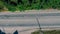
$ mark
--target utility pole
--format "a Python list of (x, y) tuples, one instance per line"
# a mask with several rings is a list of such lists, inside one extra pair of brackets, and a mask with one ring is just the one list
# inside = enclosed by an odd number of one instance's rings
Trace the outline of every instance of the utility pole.
[(43, 34), (43, 31), (40, 29), (42, 29), (39, 22), (37, 15), (36, 18), (39, 28), (40, 33), (38, 34)]

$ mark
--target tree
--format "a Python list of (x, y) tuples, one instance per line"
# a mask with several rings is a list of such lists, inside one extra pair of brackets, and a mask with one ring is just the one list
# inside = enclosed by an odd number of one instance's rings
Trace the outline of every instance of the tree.
[(13, 34), (18, 34), (18, 33), (17, 29)]

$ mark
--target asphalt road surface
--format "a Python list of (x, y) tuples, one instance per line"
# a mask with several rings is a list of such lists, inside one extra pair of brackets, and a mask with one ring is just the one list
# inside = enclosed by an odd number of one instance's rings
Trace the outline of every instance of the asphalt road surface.
[[(44, 25), (45, 24), (45, 25), (54, 25), (55, 26), (56, 25), (56, 26), (60, 26), (60, 13), (35, 13), (34, 15), (33, 13), (30, 14), (30, 13), (22, 13), (21, 15), (20, 13), (5, 13), (5, 14), (0, 13), (0, 25), (5, 31), (9, 31), (10, 32), (9, 30), (11, 30), (12, 31), (13, 30), (14, 31), (14, 28), (16, 30), (17, 29), (23, 30), (24, 29), (25, 30), (25, 29), (30, 29), (31, 27), (30, 28), (25, 28), (23, 27), (23, 29), (21, 27), (17, 27), (17, 26), (35, 26), (38, 25), (36, 20), (36, 16), (38, 19), (41, 25)], [(35, 29), (32, 30), (21, 32), (19, 34), (31, 34), (32, 31), (34, 31)], [(12, 26), (11, 28), (8, 27)], [(12, 30), (11, 29), (12, 28)], [(16, 26), (16, 27), (15, 27)], [(17, 27), (17, 28), (16, 27)]]

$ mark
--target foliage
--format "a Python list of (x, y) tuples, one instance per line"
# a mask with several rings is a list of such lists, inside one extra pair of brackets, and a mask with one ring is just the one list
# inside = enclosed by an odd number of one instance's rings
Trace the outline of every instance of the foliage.
[[(52, 8), (55, 9), (60, 9), (60, 0), (0, 0), (0, 8), (4, 7), (5, 7), (10, 11), (14, 11), (19, 10), (19, 11), (24, 10), (28, 10), (37, 9), (35, 10), (44, 9), (48, 9)], [(1, 6), (2, 6), (3, 7), (1, 7)]]
[(0, 10), (3, 10), (4, 6), (3, 2), (1, 0), (0, 2)]
[[(43, 31), (44, 34), (60, 34), (60, 30), (51, 30), (49, 31)], [(36, 32), (32, 32), (31, 34), (40, 34), (39, 31), (34, 31)]]
[(9, 11), (14, 12), (16, 11), (16, 8), (14, 7), (9, 6), (8, 9)]

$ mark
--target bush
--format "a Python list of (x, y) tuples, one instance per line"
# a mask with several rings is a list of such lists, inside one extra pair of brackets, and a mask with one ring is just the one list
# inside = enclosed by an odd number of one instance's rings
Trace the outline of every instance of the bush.
[(14, 12), (16, 11), (16, 7), (12, 6), (9, 6), (7, 7), (9, 11)]
[(2, 1), (0, 1), (0, 11), (4, 9), (4, 5)]
[[(56, 9), (60, 9), (60, 0), (0, 0), (0, 9), (4, 8), (3, 7), (3, 6), (9, 8), (7, 9), (12, 11), (21, 10), (28, 10), (37, 9), (35, 10), (43, 9), (47, 9), (51, 8)], [(7, 2), (8, 1), (10, 2)], [(1, 6), (2, 6), (2, 7), (1, 8)], [(13, 10), (13, 8), (14, 8), (14, 9)]]

